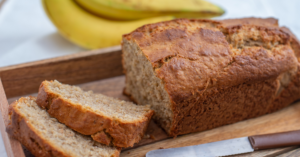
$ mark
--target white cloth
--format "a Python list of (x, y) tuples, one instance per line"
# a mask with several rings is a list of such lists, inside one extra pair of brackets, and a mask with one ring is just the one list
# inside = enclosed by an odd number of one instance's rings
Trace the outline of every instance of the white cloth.
[[(57, 33), (55, 28), (44, 12), (42, 7), (41, 0), (7, 0), (0, 12), (0, 67), (44, 59), (56, 57), (79, 52), (84, 50), (64, 39)], [(212, 2), (220, 6), (226, 10), (226, 14), (216, 19), (251, 17), (274, 17), (279, 19), (279, 23), (290, 28), (295, 33), (298, 38), (300, 37), (300, 22), (297, 21), (300, 14), (300, 0), (246, 0), (248, 1), (240, 0), (209, 0)], [(2, 138), (0, 135), (0, 157), (6, 157), (5, 149), (2, 142)]]
[(6, 66), (39, 60), (61, 56), (79, 52), (84, 50), (66, 40), (57, 33), (56, 29), (47, 16), (44, 12), (42, 7), (41, 0), (8, 0), (4, 4), (3, 8), (0, 11), (0, 67)]
[(279, 21), (279, 25), (282, 26), (286, 26), (291, 29), (292, 32), (296, 35), (299, 40), (300, 38), (300, 23), (298, 19), (300, 15), (300, 1), (298, 0), (246, 0), (248, 1), (240, 0), (208, 0), (224, 8), (226, 12), (223, 16), (216, 18), (219, 19), (235, 18), (252, 17), (263, 17), (261, 18), (272, 17), (277, 18)]

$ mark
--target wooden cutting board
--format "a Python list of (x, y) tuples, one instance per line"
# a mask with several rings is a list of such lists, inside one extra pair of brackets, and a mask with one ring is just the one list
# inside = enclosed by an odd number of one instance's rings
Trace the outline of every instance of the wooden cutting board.
[[(147, 152), (152, 150), (166, 148), (171, 148), (187, 146), (200, 144), (222, 140), (258, 134), (273, 133), (278, 132), (295, 130), (300, 129), (300, 102), (297, 102), (277, 112), (260, 117), (244, 121), (229, 125), (206, 131), (202, 132), (179, 136), (176, 138), (169, 138), (165, 132), (152, 121), (148, 129), (148, 131), (143, 140), (133, 148), (130, 148), (122, 151), (121, 157), (144, 157)], [(100, 93), (117, 98), (125, 100), (130, 100), (122, 94), (122, 92), (124, 85), (124, 76), (120, 76), (93, 82), (78, 85), (85, 90), (91, 90), (96, 93)], [(268, 151), (256, 152), (261, 154), (268, 153), (273, 154), (275, 153), (289, 151), (297, 147), (288, 147), (290, 148), (279, 149), (275, 149)], [(19, 97), (9, 98), (8, 100), (10, 103)], [(30, 95), (36, 95), (35, 93)]]
[[(120, 46), (110, 48), (86, 52), (45, 60), (8, 67), (0, 68), (0, 75), (5, 91), (6, 97), (0, 82), (0, 107), (4, 122), (0, 120), (0, 126), (2, 135), (6, 148), (8, 156), (23, 157), (23, 151), (19, 142), (13, 139), (9, 138), (5, 131), (5, 127), (4, 123), (7, 122), (7, 112), (8, 104), (22, 96), (29, 95), (36, 95), (40, 83), (44, 80), (49, 80), (56, 79), (64, 83), (73, 84), (77, 84), (85, 90), (91, 90), (96, 93), (100, 93), (124, 100), (128, 100), (128, 98), (122, 94), (125, 79), (122, 74), (121, 57), (121, 53)], [(152, 121), (144, 139), (133, 148), (125, 149), (121, 151), (121, 157), (144, 157), (147, 152), (155, 149), (181, 147), (234, 138), (259, 134), (271, 133), (295, 130), (300, 129), (300, 101), (295, 103), (277, 112), (260, 117), (221, 127), (202, 132), (179, 136), (176, 138), (169, 138), (163, 130)], [(296, 147), (283, 148), (263, 151), (237, 156), (275, 156), (287, 152), (289, 156), (300, 156), (299, 151)], [(26, 151), (25, 156), (30, 156)], [(7, 103), (6, 95), (9, 98)]]

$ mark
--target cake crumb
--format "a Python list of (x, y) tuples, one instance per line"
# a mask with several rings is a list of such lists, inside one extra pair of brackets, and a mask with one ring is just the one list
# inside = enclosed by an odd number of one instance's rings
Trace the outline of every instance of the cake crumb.
[(150, 135), (150, 139), (156, 140), (154, 139), (156, 138), (152, 135)]
[(143, 138), (145, 139), (149, 139), (150, 137), (150, 135), (149, 134), (145, 134)]

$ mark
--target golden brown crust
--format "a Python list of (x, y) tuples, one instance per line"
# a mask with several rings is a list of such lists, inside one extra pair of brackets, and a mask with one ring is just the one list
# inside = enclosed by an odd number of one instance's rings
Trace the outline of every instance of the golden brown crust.
[[(16, 139), (28, 149), (34, 156), (39, 157), (71, 157), (72, 155), (66, 153), (57, 146), (50, 143), (49, 143), (47, 139), (43, 139), (43, 135), (40, 135), (36, 129), (32, 126), (19, 110), (17, 106), (19, 102), (24, 102), (23, 99), (28, 99), (26, 98), (20, 98), (19, 100), (13, 103), (9, 106), (9, 112), (10, 122), (8, 126), (6, 131), (14, 138)], [(112, 157), (119, 157), (120, 151), (121, 150), (116, 150), (113, 155), (109, 156)], [(36, 100), (36, 98), (34, 97), (30, 97), (31, 100)]]
[[(175, 136), (179, 134), (184, 134), (192, 132), (208, 130), (217, 127), (256, 117), (279, 110), (280, 109), (287, 106), (295, 100), (299, 98), (299, 85), (298, 89), (291, 85), (278, 96), (275, 95), (278, 85), (274, 78), (260, 83), (245, 84), (223, 89), (214, 88), (207, 91), (202, 95), (198, 97), (199, 101), (183, 101), (182, 103), (174, 105), (173, 110), (177, 116), (174, 120), (175, 124), (170, 130), (170, 135)], [(289, 88), (294, 88), (295, 93), (291, 93)], [(194, 123), (196, 118), (199, 122)], [(288, 95), (288, 97), (283, 97), (283, 95)], [(298, 97), (296, 96), (296, 92), (298, 93)]]
[[(11, 136), (19, 141), (35, 156), (40, 157), (54, 157), (52, 156), (59, 157), (68, 157), (70, 156), (66, 154), (62, 151), (61, 151), (54, 146), (49, 143), (44, 139), (40, 138), (42, 137), (31, 125), (26, 122), (26, 117), (23, 117), (21, 113), (17, 112), (19, 110), (14, 108), (17, 107), (17, 101), (10, 105), (9, 110), (9, 114), (11, 122), (10, 123), (7, 127), (7, 131)], [(22, 101), (23, 97), (18, 101)]]
[[(49, 83), (45, 81), (41, 84), (37, 98), (37, 104), (43, 108), (45, 108), (50, 115), (56, 118), (60, 122), (64, 124), (74, 130), (82, 134), (87, 135), (91, 135), (94, 140), (101, 143), (118, 147), (129, 147), (140, 141), (143, 136), (152, 116), (155, 113), (151, 110), (146, 114), (144, 118), (134, 122), (124, 122), (112, 119), (111, 117), (107, 117), (98, 113), (94, 112), (79, 105), (74, 105), (72, 102), (65, 100), (54, 93), (50, 92), (47, 88), (47, 83)], [(96, 135), (101, 132), (104, 132), (111, 139), (109, 143)]]
[(297, 38), (289, 29), (285, 27), (281, 27), (281, 31), (282, 30), (287, 33), (291, 36), (291, 47), (292, 47), (294, 51), (296, 56), (297, 56), (298, 60), (299, 63), (300, 61), (300, 42)]
[[(173, 120), (170, 128), (165, 128), (168, 133), (172, 136), (210, 129), (223, 125), (233, 123), (238, 121), (255, 117), (268, 113), (273, 112), (286, 106), (300, 97), (296, 83), (300, 81), (298, 75), (295, 75), (295, 71), (299, 72), (298, 62), (297, 60), (299, 44), (290, 33), (283, 29), (278, 27), (278, 20), (271, 18), (267, 19), (249, 18), (243, 19), (233, 19), (220, 21), (179, 19), (155, 24), (146, 25), (129, 34), (123, 36), (124, 40), (129, 40), (136, 43), (144, 54), (152, 64), (157, 77), (161, 79), (168, 94), (169, 94), (173, 113)], [(283, 86), (280, 81), (280, 75), (291, 73), (292, 80), (288, 86)], [(278, 88), (284, 88), (279, 92)], [(296, 93), (290, 93), (291, 89)], [(289, 101), (282, 101), (289, 98)]]
[(99, 132), (90, 136), (96, 141), (102, 141), (100, 143), (107, 145), (110, 145), (111, 141), (111, 137), (108, 136), (110, 135), (107, 135), (104, 131), (100, 131), (102, 132)]
[(240, 26), (245, 25), (249, 25), (264, 26), (269, 27), (276, 26), (274, 27), (278, 26), (278, 20), (274, 18), (259, 18), (249, 17), (251, 18), (234, 19), (228, 19), (222, 20), (220, 21), (224, 27)]
[[(244, 18), (242, 19), (232, 19), (224, 20), (220, 21), (224, 27), (228, 27), (227, 28), (239, 26), (247, 24), (248, 25), (264, 26), (269, 27), (274, 27), (278, 29), (278, 20), (273, 18), (265, 18), (267, 19), (259, 18)], [(291, 46), (293, 49), (295, 53), (298, 58), (298, 61), (300, 61), (300, 43), (296, 36), (286, 27), (280, 27), (281, 30), (290, 35), (291, 39)]]

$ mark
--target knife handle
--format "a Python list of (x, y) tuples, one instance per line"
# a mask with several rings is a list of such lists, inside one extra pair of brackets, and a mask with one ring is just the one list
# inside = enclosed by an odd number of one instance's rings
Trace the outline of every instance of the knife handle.
[(295, 131), (286, 132), (270, 134), (258, 135), (250, 136), (248, 137), (253, 149), (256, 150), (268, 149), (275, 148), (283, 147), (300, 145), (300, 130)]

